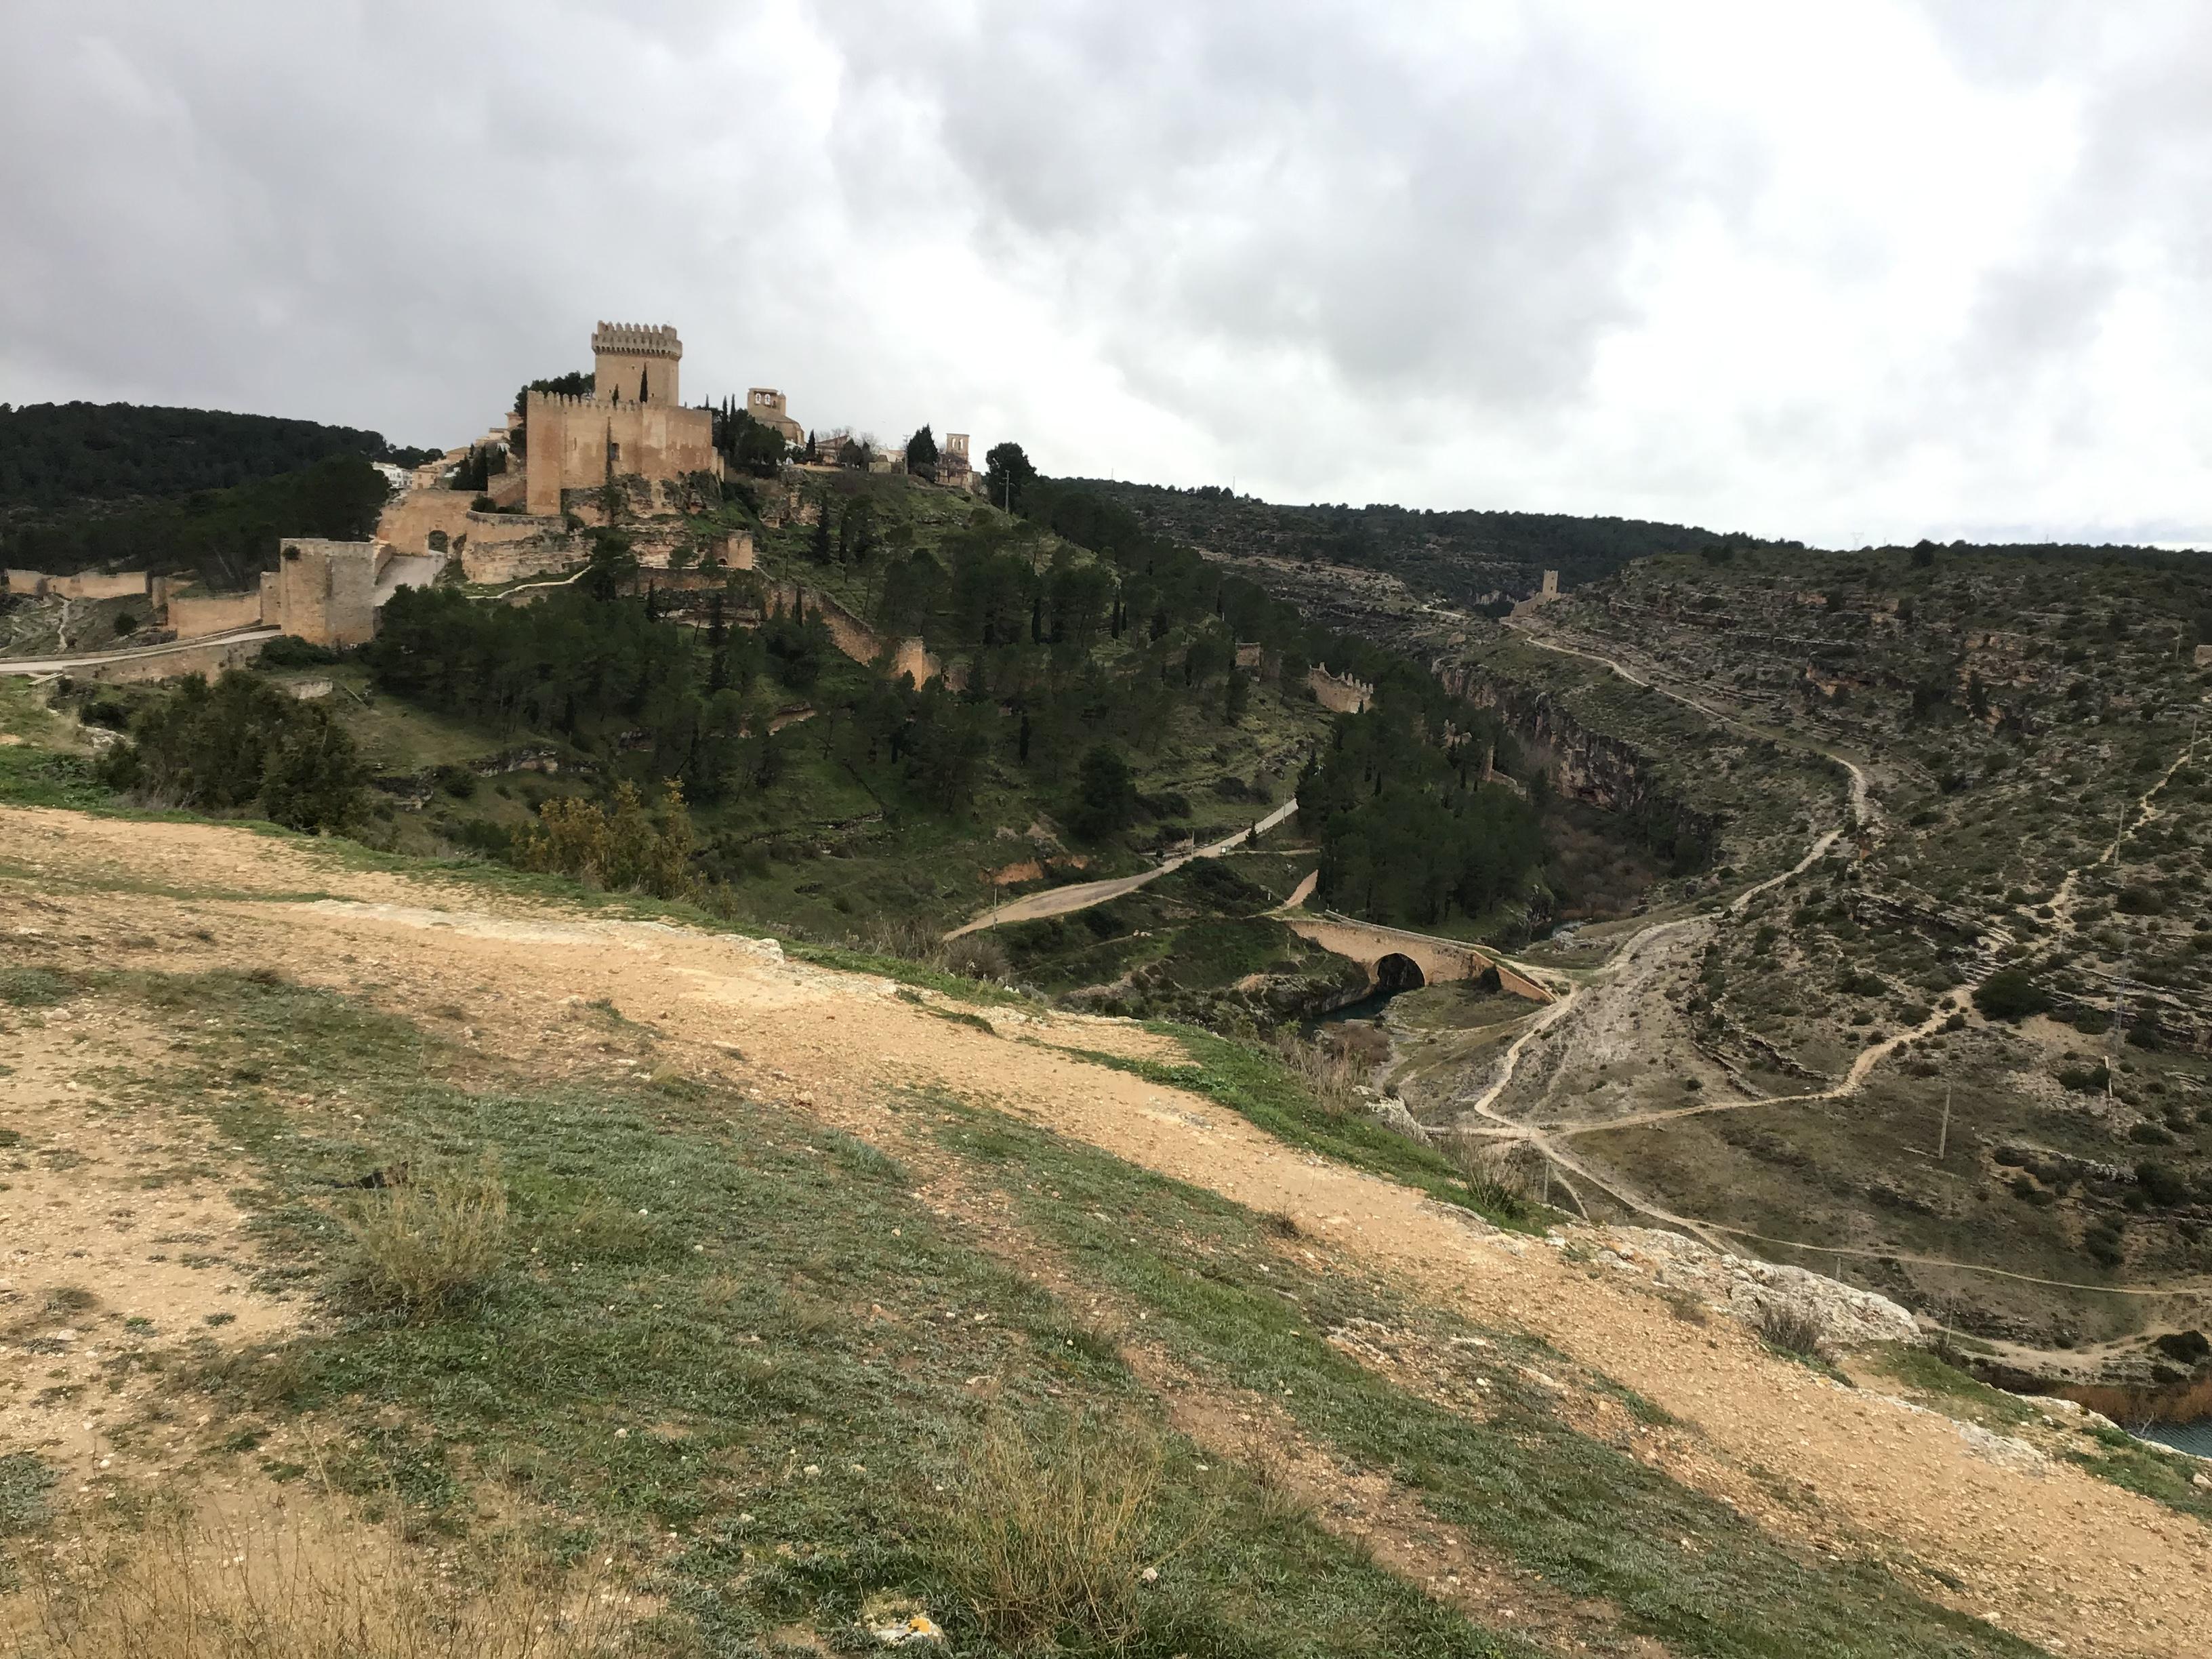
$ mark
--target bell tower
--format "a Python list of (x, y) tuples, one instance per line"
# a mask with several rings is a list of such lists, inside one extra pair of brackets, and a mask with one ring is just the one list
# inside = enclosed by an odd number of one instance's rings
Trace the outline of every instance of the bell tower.
[(678, 369), (683, 348), (674, 327), (602, 322), (596, 326), (591, 340), (594, 358), (594, 396), (597, 400), (680, 406)]

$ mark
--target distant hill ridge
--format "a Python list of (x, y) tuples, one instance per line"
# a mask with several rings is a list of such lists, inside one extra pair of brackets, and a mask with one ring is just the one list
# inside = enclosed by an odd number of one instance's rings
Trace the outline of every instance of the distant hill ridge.
[(1555, 569), (1570, 589), (1585, 585), (1639, 557), (1723, 547), (1741, 550), (1802, 545), (1695, 527), (1621, 518), (1478, 509), (1427, 510), (1389, 505), (1278, 505), (1214, 487), (1183, 489), (1129, 483), (1075, 481), (1135, 512), (1148, 532), (1231, 556), (1266, 556), (1356, 566), (1426, 581), (1462, 602), (1493, 588), (1519, 592), (1533, 590), (1543, 569)]

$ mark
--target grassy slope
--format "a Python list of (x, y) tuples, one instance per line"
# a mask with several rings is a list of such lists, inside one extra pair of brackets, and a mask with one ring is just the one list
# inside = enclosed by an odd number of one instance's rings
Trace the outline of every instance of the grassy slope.
[[(222, 976), (137, 987), (155, 1008), (221, 1011), (166, 1088), (204, 1103), (225, 1137), (258, 1161), (260, 1230), (276, 1285), (321, 1292), (343, 1250), (332, 1188), (392, 1158), (500, 1155), (515, 1220), (509, 1263), (480, 1306), (461, 1319), (418, 1325), (344, 1312), (268, 1363), (255, 1355), (198, 1379), (222, 1416), (208, 1437), (248, 1449), (261, 1426), (307, 1412), (343, 1437), (337, 1478), (364, 1498), (395, 1493), (437, 1528), (465, 1534), (487, 1504), (526, 1500), (587, 1539), (633, 1546), (657, 1556), (651, 1586), (718, 1651), (793, 1623), (841, 1633), (870, 1594), (896, 1588), (926, 1598), (969, 1653), (993, 1651), (959, 1606), (957, 1566), (929, 1520), (967, 1445), (994, 1408), (1042, 1428), (1073, 1413), (1160, 1445), (1169, 1483), (1147, 1541), (1168, 1563), (1137, 1650), (1322, 1655), (1354, 1650), (1469, 1656), (1522, 1650), (1467, 1626), (1307, 1521), (1279, 1512), (1249, 1473), (1213, 1464), (1164, 1428), (1157, 1407), (1076, 1316), (933, 1217), (897, 1163), (786, 1109), (681, 1079), (453, 1081), (441, 1044), (399, 1020), (322, 993)], [(341, 1084), (365, 1126), (348, 1133), (276, 1103)], [(597, 1014), (611, 1052), (653, 1060), (650, 1030)], [(909, 1101), (896, 1109), (929, 1122), (939, 1109)]]
[[(201, 1114), (254, 1164), (253, 1206), (271, 1287), (313, 1299), (324, 1313), (291, 1344), (175, 1380), (215, 1412), (202, 1441), (248, 1456), (270, 1426), (312, 1413), (343, 1485), (372, 1501), (396, 1498), (457, 1537), (520, 1503), (552, 1520), (579, 1548), (611, 1545), (651, 1560), (649, 1586), (717, 1650), (756, 1644), (781, 1626), (845, 1632), (865, 1596), (890, 1588), (920, 1595), (951, 1624), (961, 1652), (993, 1652), (958, 1602), (961, 1562), (930, 1518), (986, 1420), (1091, 1417), (1159, 1448), (1168, 1478), (1149, 1529), (1165, 1565), (1132, 1653), (1480, 1655), (1526, 1650), (1466, 1625), (1271, 1496), (1262, 1480), (1183, 1442), (1086, 1316), (1005, 1267), (914, 1195), (915, 1173), (784, 1106), (678, 1075), (648, 1028), (586, 1010), (606, 1067), (561, 1078), (497, 1073), (363, 1000), (220, 974), (118, 981), (103, 988), (167, 1022), (190, 1009), (191, 1036), (141, 1084)], [(1400, 1391), (1321, 1340), (1331, 1328), (1366, 1320), (1443, 1347), (1478, 1334), (1297, 1250), (1239, 1207), (1003, 1118), (922, 1095), (888, 1098), (890, 1131), (955, 1181), (1003, 1189), (1025, 1227), (1097, 1290), (1145, 1314), (1153, 1340), (1203, 1376), (1273, 1397), (1308, 1435), (1352, 1463), (1388, 1470), (1433, 1513), (1571, 1596), (1599, 1599), (1680, 1655), (2017, 1655), (2021, 1644), (1912, 1596), (1880, 1564), (1806, 1555), (1559, 1419), (1525, 1366), (1571, 1376), (1569, 1363), (1508, 1332), (1486, 1332), (1480, 1420)], [(455, 1317), (416, 1325), (353, 1310), (338, 1286), (345, 1255), (346, 1183), (398, 1158), (464, 1164), (495, 1152), (514, 1207), (510, 1251), (481, 1303)], [(1584, 1379), (1646, 1421), (1650, 1406)], [(264, 1458), (280, 1481), (303, 1471)]]

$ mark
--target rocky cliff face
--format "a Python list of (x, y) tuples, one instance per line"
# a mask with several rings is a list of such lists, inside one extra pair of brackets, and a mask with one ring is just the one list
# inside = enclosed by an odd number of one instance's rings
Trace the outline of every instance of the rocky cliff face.
[(1477, 706), (1495, 711), (1559, 793), (1635, 823), (1651, 845), (1672, 848), (1677, 859), (1704, 862), (1717, 844), (1718, 820), (1681, 803), (1654, 780), (1649, 762), (1631, 743), (1584, 726), (1548, 693), (1486, 675), (1468, 665), (1441, 661), (1433, 669), (1446, 686)]

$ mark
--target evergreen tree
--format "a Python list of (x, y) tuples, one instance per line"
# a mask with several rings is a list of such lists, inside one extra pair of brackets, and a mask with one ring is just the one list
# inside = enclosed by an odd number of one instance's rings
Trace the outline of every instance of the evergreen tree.
[(1119, 750), (1109, 744), (1098, 744), (1085, 753), (1079, 765), (1077, 792), (1070, 823), (1079, 835), (1092, 840), (1126, 826), (1134, 817), (1137, 804), (1134, 775)]
[(926, 424), (908, 439), (905, 450), (908, 469), (910, 473), (933, 479), (939, 460), (939, 451), (930, 426)]
[(1038, 476), (1019, 444), (1007, 441), (994, 447), (987, 453), (985, 479), (987, 499), (1007, 512), (1020, 513), (1030, 487)]

